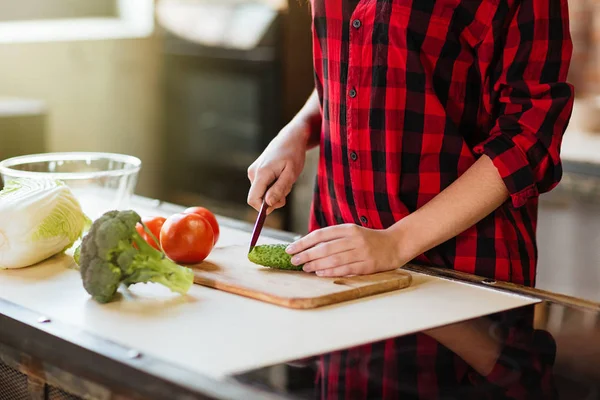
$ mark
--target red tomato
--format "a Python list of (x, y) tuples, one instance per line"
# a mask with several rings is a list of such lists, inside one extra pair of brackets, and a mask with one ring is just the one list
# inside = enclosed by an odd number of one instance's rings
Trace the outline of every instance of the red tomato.
[(214, 234), (210, 223), (203, 217), (196, 214), (187, 214), (179, 213), (171, 216), (167, 219), (162, 227), (160, 234), (160, 242), (165, 253), (169, 258), (175, 262), (183, 264), (190, 264), (199, 263), (205, 259), (210, 253), (214, 246)]
[(189, 214), (196, 214), (201, 216), (205, 218), (210, 223), (213, 230), (214, 236), (214, 244), (216, 244), (219, 238), (220, 232), (219, 225), (215, 216), (212, 212), (207, 209), (203, 207), (190, 207), (185, 210), (184, 213)]
[[(160, 240), (160, 232), (166, 218), (162, 217), (146, 217), (142, 218), (143, 224), (147, 227), (157, 240)], [(153, 247), (158, 250), (160, 249), (157, 242), (149, 235), (147, 233), (141, 224), (137, 224), (136, 227), (138, 233)]]

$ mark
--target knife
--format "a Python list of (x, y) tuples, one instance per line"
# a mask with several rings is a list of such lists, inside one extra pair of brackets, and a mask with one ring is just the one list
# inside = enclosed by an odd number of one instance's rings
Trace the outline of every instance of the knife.
[(267, 210), (268, 206), (264, 198), (257, 218), (255, 223), (249, 248), (247, 253), (250, 253), (255, 246), (257, 242), (263, 227), (267, 214)]

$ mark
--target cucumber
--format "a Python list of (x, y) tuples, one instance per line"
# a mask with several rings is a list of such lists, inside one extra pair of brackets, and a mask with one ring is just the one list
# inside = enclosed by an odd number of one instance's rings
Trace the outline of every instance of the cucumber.
[(287, 245), (283, 244), (271, 244), (269, 245), (263, 245), (255, 246), (248, 255), (248, 259), (253, 263), (267, 267), (276, 269), (289, 270), (293, 270), (297, 271), (302, 270), (303, 265), (296, 266), (291, 263), (291, 255), (285, 252)]

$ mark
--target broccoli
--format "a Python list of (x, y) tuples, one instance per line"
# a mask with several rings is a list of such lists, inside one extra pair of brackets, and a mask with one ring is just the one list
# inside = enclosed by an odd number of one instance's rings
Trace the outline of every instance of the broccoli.
[(127, 286), (137, 283), (155, 282), (163, 285), (175, 292), (183, 294), (187, 292), (193, 283), (194, 276), (191, 269), (177, 265), (170, 260), (161, 252), (150, 246), (138, 233), (135, 225), (142, 222), (140, 217), (135, 211), (108, 211), (93, 223), (88, 234), (83, 238), (79, 254), (80, 271), (84, 288), (98, 303), (106, 303), (111, 301), (114, 297), (120, 284)]

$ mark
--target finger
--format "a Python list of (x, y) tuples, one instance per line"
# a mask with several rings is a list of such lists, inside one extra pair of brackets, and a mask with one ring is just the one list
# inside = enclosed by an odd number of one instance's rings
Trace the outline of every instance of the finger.
[(267, 208), (267, 215), (271, 214), (271, 213), (277, 209), (282, 208), (286, 203), (286, 198), (284, 197), (276, 204), (272, 206)]
[(352, 235), (355, 229), (352, 224), (347, 224), (343, 225), (337, 225), (315, 230), (292, 244), (285, 249), (288, 254), (297, 254), (320, 243), (327, 242), (333, 240), (338, 239)]
[(360, 261), (341, 266), (334, 268), (320, 270), (316, 271), (316, 275), (320, 277), (343, 277), (353, 275), (363, 275), (368, 273), (366, 269), (366, 265), (364, 261)]
[(250, 180), (252, 184), (256, 176), (257, 172), (259, 168), (263, 162), (263, 157), (264, 153), (263, 153), (249, 166), (247, 171), (249, 180)]
[(266, 201), (269, 206), (274, 206), (287, 196), (291, 190), (294, 183), (294, 175), (289, 167), (285, 167), (274, 184), (269, 188), (266, 194)]
[(357, 251), (351, 250), (335, 254), (306, 263), (302, 269), (306, 272), (314, 272), (339, 267), (361, 261), (358, 256)]
[(252, 184), (254, 180), (256, 173), (256, 162), (255, 162), (248, 168), (247, 173), (248, 178)]
[(342, 239), (337, 239), (329, 242), (319, 244), (302, 252), (295, 255), (291, 260), (292, 264), (296, 265), (300, 265), (308, 263), (312, 261), (327, 257), (353, 249), (352, 243), (350, 241)]
[(258, 211), (262, 204), (263, 197), (265, 194), (267, 188), (277, 177), (275, 171), (269, 168), (267, 169), (260, 169), (257, 173), (249, 191), (248, 198), (248, 204), (254, 208)]

